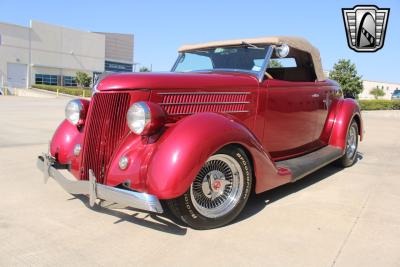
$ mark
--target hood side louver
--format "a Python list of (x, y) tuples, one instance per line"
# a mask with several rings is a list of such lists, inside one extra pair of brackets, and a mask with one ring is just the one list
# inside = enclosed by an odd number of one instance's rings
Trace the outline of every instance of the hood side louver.
[(247, 105), (250, 103), (249, 98), (250, 92), (180, 92), (178, 93), (159, 93), (162, 97), (161, 105), (167, 113), (169, 115), (187, 115), (202, 112), (238, 113), (244, 113), (249, 112)]

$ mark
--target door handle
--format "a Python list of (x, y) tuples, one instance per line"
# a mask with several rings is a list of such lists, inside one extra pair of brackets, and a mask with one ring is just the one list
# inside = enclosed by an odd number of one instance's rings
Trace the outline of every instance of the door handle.
[(314, 98), (318, 98), (320, 95), (316, 93), (317, 94), (313, 94), (312, 97)]

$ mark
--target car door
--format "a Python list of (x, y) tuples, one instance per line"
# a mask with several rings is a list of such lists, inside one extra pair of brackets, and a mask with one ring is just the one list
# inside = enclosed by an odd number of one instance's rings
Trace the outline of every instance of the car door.
[(321, 145), (325, 145), (328, 143), (334, 120), (336, 115), (335, 108), (338, 102), (342, 98), (342, 93), (338, 85), (328, 80), (326, 81), (316, 82), (319, 89), (319, 97), (318, 110), (316, 118), (316, 126), (315, 139), (318, 139), (321, 143)]
[(316, 82), (316, 83), (318, 90), (315, 94), (316, 100), (318, 101), (317, 105), (317, 109), (315, 119), (315, 137), (314, 135), (315, 140), (319, 139), (324, 130), (326, 126), (328, 113), (330, 107), (332, 103), (333, 89), (332, 87), (326, 86), (325, 82)]
[(262, 113), (265, 120), (263, 138), (263, 144), (273, 158), (277, 159), (290, 157), (298, 155), (314, 149), (316, 127), (315, 123), (319, 105), (319, 91), (313, 82), (292, 82), (272, 79), (264, 81), (261, 85), (260, 90), (265, 90), (265, 94), (260, 94), (261, 97), (265, 96)]

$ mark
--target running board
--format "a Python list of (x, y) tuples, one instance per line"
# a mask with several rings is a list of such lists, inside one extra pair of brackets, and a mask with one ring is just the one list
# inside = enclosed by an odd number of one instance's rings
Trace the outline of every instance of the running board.
[(308, 154), (298, 157), (287, 160), (275, 162), (277, 167), (286, 169), (290, 171), (292, 175), (292, 182), (296, 181), (313, 172), (325, 166), (339, 158), (343, 155), (343, 150), (339, 148), (331, 146), (327, 146)]

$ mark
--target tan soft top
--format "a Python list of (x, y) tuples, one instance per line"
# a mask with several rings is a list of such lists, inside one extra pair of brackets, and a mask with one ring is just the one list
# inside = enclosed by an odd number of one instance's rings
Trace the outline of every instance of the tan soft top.
[(283, 36), (268, 36), (270, 37), (251, 38), (231, 40), (219, 41), (205, 43), (199, 44), (188, 45), (184, 45), (177, 51), (182, 52), (200, 49), (217, 47), (226, 46), (239, 45), (245, 42), (252, 44), (270, 44), (279, 45), (285, 43), (291, 47), (307, 52), (311, 55), (317, 78), (319, 81), (326, 80), (325, 76), (323, 72), (321, 60), (319, 50), (312, 45), (305, 39), (301, 37)]

